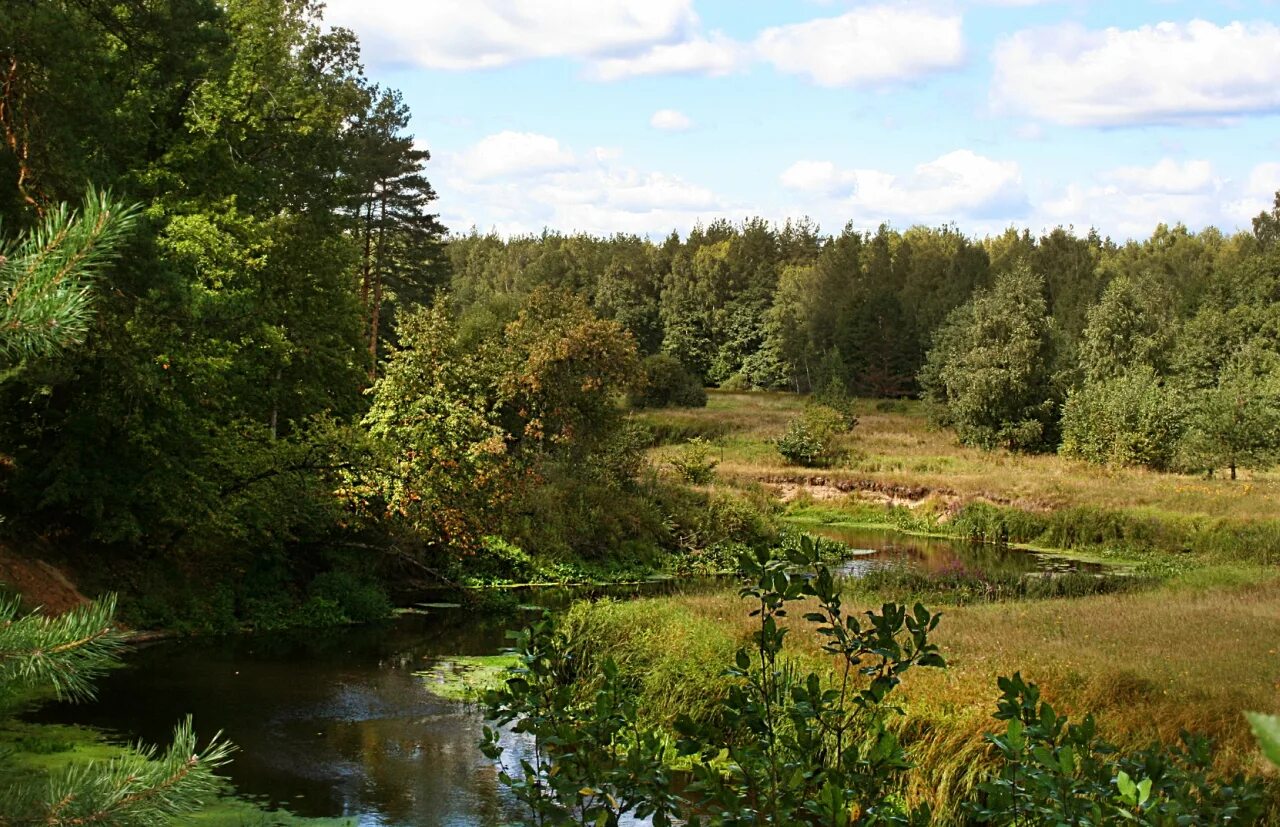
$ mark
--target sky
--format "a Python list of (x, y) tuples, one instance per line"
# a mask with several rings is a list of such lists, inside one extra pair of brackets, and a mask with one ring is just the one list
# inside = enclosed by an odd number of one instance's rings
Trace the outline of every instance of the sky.
[(1238, 230), (1271, 204), (1280, 184), (1280, 0), (572, 0), (328, 0), (325, 21), (357, 32), (370, 78), (401, 91), (413, 114), (411, 132), (433, 157), (428, 166), (442, 220), (453, 231), (631, 233), (659, 237), (719, 218), (813, 219), (825, 230), (950, 223), (978, 237), (1014, 226), (1040, 232), (1061, 225), (1122, 239), (1146, 237), (1160, 223)]

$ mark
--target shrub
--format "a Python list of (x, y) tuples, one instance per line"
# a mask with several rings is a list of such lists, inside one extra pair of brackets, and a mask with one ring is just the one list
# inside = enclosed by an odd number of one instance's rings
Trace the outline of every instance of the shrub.
[(833, 458), (835, 437), (853, 427), (849, 422), (856, 423), (856, 417), (825, 404), (810, 403), (800, 416), (791, 420), (785, 433), (776, 442), (777, 451), (790, 463), (811, 467), (828, 464)]
[(708, 485), (715, 479), (715, 469), (720, 459), (711, 456), (712, 443), (700, 437), (693, 437), (670, 460), (671, 465), (685, 482), (695, 485)]
[(632, 390), (628, 395), (628, 402), (632, 407), (643, 408), (648, 407), (652, 408), (676, 406), (681, 407), (705, 407), (707, 400), (706, 392), (698, 378), (687, 370), (679, 360), (668, 354), (653, 354), (642, 361), (643, 378), (641, 386)]
[(360, 623), (384, 620), (391, 616), (393, 607), (385, 592), (374, 582), (344, 571), (329, 571), (316, 576), (310, 584), (309, 593), (311, 599), (329, 601), (336, 605), (346, 621)]
[(1162, 470), (1170, 466), (1185, 427), (1184, 408), (1151, 368), (1139, 368), (1119, 377), (1089, 383), (1069, 395), (1063, 410), (1063, 440), (1060, 453), (1098, 464), (1143, 465)]

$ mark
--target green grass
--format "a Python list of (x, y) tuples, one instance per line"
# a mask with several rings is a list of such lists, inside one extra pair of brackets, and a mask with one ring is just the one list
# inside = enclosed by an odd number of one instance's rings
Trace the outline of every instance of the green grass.
[[(1001, 450), (988, 451), (961, 445), (951, 430), (932, 427), (919, 403), (859, 400), (856, 406), (859, 423), (840, 445), (845, 455), (829, 469), (807, 469), (787, 465), (769, 444), (804, 407), (804, 397), (780, 393), (733, 393), (712, 391), (706, 408), (647, 411), (637, 416), (654, 429), (678, 427), (691, 434), (715, 434), (724, 456), (719, 471), (723, 479), (767, 480), (821, 476), (831, 481), (854, 480), (927, 489), (931, 497), (942, 502), (987, 501), (1034, 511), (1049, 511), (1078, 506), (1156, 516), (1191, 516), (1252, 521), (1280, 519), (1280, 474), (1255, 474), (1238, 481), (1159, 473), (1137, 468), (1105, 468), (1053, 455), (1023, 455)], [(840, 494), (818, 486), (808, 486), (819, 499)]]
[[(1095, 712), (1106, 735), (1123, 747), (1139, 747), (1153, 739), (1174, 743), (1181, 728), (1206, 733), (1216, 740), (1218, 768), (1266, 773), (1242, 712), (1280, 710), (1280, 474), (1256, 474), (1238, 481), (1158, 473), (1136, 468), (1104, 468), (1052, 455), (1025, 455), (963, 447), (950, 430), (931, 427), (918, 403), (858, 401), (859, 425), (842, 439), (840, 458), (826, 469), (787, 466), (771, 444), (805, 403), (793, 395), (710, 392), (707, 409), (648, 412), (652, 424), (678, 420), (682, 429), (720, 428), (718, 485), (763, 485), (787, 503), (787, 523), (888, 528), (925, 535), (1013, 544), (1126, 566), (1131, 579), (1076, 577), (1054, 583), (991, 577), (940, 582), (907, 571), (886, 572), (849, 587), (849, 601), (874, 607), (884, 600), (922, 600), (945, 608), (938, 639), (952, 667), (910, 675), (903, 686), (908, 714), (897, 723), (918, 765), (908, 790), (913, 799), (930, 801), (944, 816), (982, 777), (989, 760), (982, 733), (995, 727), (996, 676), (1017, 671), (1042, 684), (1046, 697), (1074, 715)], [(648, 622), (665, 629), (715, 625), (719, 652), (746, 640), (752, 625), (735, 595), (678, 596), (644, 601), (629, 610), (624, 635), (643, 639)], [(677, 645), (666, 654), (649, 653), (643, 667), (663, 672), (686, 670), (686, 712), (709, 711), (723, 662), (708, 660), (690, 669)], [(792, 655), (812, 665), (823, 663), (811, 634), (791, 636)], [(600, 631), (624, 621), (610, 608), (596, 617), (593, 637), (604, 641), (621, 632)], [(670, 446), (657, 446), (650, 455), (660, 465)]]

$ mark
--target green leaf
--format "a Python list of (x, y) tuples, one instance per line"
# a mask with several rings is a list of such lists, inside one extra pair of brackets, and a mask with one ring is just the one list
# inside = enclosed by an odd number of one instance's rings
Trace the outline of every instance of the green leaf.
[(1280, 716), (1268, 715), (1257, 713), (1246, 713), (1246, 717), (1249, 721), (1265, 757), (1276, 767), (1280, 767)]

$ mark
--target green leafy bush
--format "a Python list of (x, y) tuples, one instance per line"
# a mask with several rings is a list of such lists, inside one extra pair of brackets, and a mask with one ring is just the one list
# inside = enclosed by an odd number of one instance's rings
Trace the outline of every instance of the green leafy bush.
[(999, 774), (980, 788), (983, 797), (965, 807), (977, 822), (1000, 825), (1047, 824), (1102, 825), (1127, 823), (1152, 826), (1254, 824), (1265, 812), (1266, 802), (1260, 782), (1239, 776), (1223, 780), (1211, 779), (1212, 758), (1207, 740), (1183, 733), (1181, 748), (1172, 751), (1158, 745), (1126, 755), (1099, 737), (1092, 715), (1075, 724), (1041, 699), (1038, 687), (1017, 674), (999, 679), (1001, 694), (995, 718), (1007, 722), (1003, 732), (986, 736), (999, 755)]
[(641, 408), (682, 407), (705, 407), (707, 400), (706, 392), (697, 376), (688, 371), (678, 359), (668, 354), (655, 354), (645, 358), (642, 363), (643, 376), (640, 387), (633, 389), (628, 395), (628, 403), (633, 407)]
[(1151, 368), (1141, 367), (1115, 378), (1090, 382), (1069, 395), (1063, 409), (1061, 454), (1099, 464), (1124, 465), (1141, 465), (1163, 470), (1173, 463), (1178, 445), (1186, 426), (1185, 408)]
[(713, 445), (702, 437), (693, 437), (668, 461), (683, 481), (695, 485), (708, 485), (715, 480), (715, 469), (719, 462), (718, 458), (712, 456)]
[(856, 424), (856, 417), (825, 404), (811, 402), (800, 416), (792, 419), (788, 424), (787, 429), (775, 444), (780, 455), (790, 463), (810, 467), (827, 465), (834, 459), (836, 438)]
[(385, 592), (374, 582), (343, 571), (331, 571), (315, 576), (308, 589), (310, 598), (329, 601), (336, 605), (345, 621), (359, 623), (371, 622), (388, 619), (391, 615), (393, 607)]

